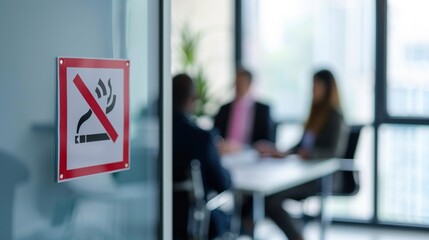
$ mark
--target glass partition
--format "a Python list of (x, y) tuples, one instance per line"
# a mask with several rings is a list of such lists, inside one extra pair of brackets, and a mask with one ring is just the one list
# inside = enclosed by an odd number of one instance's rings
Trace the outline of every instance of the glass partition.
[[(158, 239), (161, 215), (161, 199), (160, 190), (161, 178), (160, 111), (160, 47), (160, 1), (119, 0), (105, 1), (65, 1), (21, 1), (5, 0), (0, 2), (0, 30), (2, 34), (0, 41), (0, 129), (1, 134), (0, 143), (0, 239), (26, 240), (51, 239)], [(61, 183), (56, 183), (56, 83), (57, 79), (56, 60), (57, 56), (113, 59), (129, 59), (131, 63), (130, 76), (130, 170), (109, 174), (101, 174)]]

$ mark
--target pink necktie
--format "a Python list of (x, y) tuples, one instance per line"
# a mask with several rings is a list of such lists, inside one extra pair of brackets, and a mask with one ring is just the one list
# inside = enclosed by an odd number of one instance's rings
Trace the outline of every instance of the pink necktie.
[(236, 101), (235, 101), (232, 106), (232, 111), (230, 116), (228, 133), (227, 138), (227, 140), (234, 141), (243, 144), (247, 143), (246, 142), (246, 130), (248, 114), (247, 108), (249, 108), (249, 104), (247, 100), (245, 99), (241, 99)]

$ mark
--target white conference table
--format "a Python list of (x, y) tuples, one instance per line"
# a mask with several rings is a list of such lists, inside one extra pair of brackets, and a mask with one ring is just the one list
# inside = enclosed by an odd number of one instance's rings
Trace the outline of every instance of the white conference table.
[(253, 209), (253, 218), (255, 224), (259, 221), (265, 219), (265, 197), (300, 185), (318, 179), (322, 179), (321, 208), (321, 223), (320, 240), (325, 239), (325, 232), (330, 220), (326, 213), (326, 197), (332, 194), (332, 176), (335, 172), (342, 171), (356, 171), (353, 160), (333, 158), (331, 159), (321, 159), (303, 160), (295, 156), (290, 156), (283, 159), (265, 158), (260, 158), (255, 150), (246, 150), (241, 152), (226, 155), (222, 157), (222, 164), (231, 174), (234, 186), (236, 192), (242, 195), (249, 195), (253, 197), (254, 206)]

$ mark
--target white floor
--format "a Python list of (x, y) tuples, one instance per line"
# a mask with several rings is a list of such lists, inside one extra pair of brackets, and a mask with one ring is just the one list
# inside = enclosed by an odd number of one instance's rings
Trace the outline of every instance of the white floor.
[[(387, 228), (383, 228), (367, 227), (351, 225), (343, 225), (336, 224), (329, 226), (325, 240), (429, 240), (429, 228), (427, 232), (423, 231), (416, 231)], [(257, 239), (276, 240), (285, 240), (287, 239), (276, 225), (274, 225), (271, 221), (267, 220), (259, 225), (257, 229)], [(305, 240), (319, 240), (319, 226), (317, 222), (315, 222), (307, 225), (304, 230)]]

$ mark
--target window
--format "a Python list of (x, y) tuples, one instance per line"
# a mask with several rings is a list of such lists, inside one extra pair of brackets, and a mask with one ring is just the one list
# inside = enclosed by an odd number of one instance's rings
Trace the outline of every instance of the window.
[(427, 200), (429, 197), (429, 175), (426, 173), (429, 168), (429, 148), (426, 147), (429, 140), (429, 126), (401, 125), (384, 125), (380, 127), (379, 169), (380, 169), (378, 177), (379, 183), (379, 216), (380, 220), (388, 222), (401, 222), (411, 224), (429, 224), (429, 203)]
[[(287, 149), (298, 141), (302, 132), (302, 123), (307, 117), (311, 96), (312, 73), (322, 67), (332, 70), (337, 79), (341, 96), (342, 106), (346, 120), (350, 125), (372, 123), (374, 119), (374, 20), (375, 5), (373, 0), (350, 0), (346, 1), (328, 0), (242, 0), (243, 21), (242, 32), (243, 36), (242, 49), (243, 53), (242, 60), (244, 65), (254, 71), (256, 80), (256, 95), (271, 105), (273, 118), (280, 123), (277, 135), (278, 148)], [(373, 215), (373, 178), (374, 128), (369, 126), (363, 129), (355, 160), (361, 171), (361, 189), (356, 197), (332, 199), (330, 208), (337, 217), (369, 220)]]
[(429, 60), (429, 35), (418, 26), (426, 26), (429, 22), (429, 16), (424, 12), (429, 5), (426, 1), (410, 0), (412, 1), (387, 0), (387, 29), (386, 44), (387, 48), (386, 61), (386, 88), (381, 90), (386, 92), (387, 99), (385, 108), (388, 115), (380, 119), (381, 127), (379, 128), (378, 169), (377, 177), (378, 183), (377, 197), (378, 210), (377, 215), (379, 222), (423, 226), (429, 226), (429, 205), (425, 203), (429, 193), (428, 182), (425, 172), (428, 168), (427, 159), (429, 152), (427, 148), (429, 129), (427, 125), (429, 114)]
[(307, 116), (312, 75), (315, 70), (322, 68), (331, 69), (337, 77), (346, 118), (351, 123), (370, 123), (373, 119), (373, 86), (374, 64), (373, 60), (374, 30), (374, 5), (372, 0), (357, 1), (313, 0), (254, 0), (252, 1), (243, 1), (243, 64), (254, 71), (257, 79), (257, 95), (271, 104), (273, 108), (273, 116), (276, 120), (281, 121), (288, 119), (304, 120)]
[(393, 116), (407, 117), (429, 117), (429, 34), (420, 27), (415, 26), (429, 26), (429, 17), (426, 12), (429, 7), (429, 2), (418, 0), (400, 1), (402, 0), (388, 0), (388, 27), (387, 44), (388, 48), (387, 61), (387, 94), (388, 100), (387, 109), (389, 114)]

